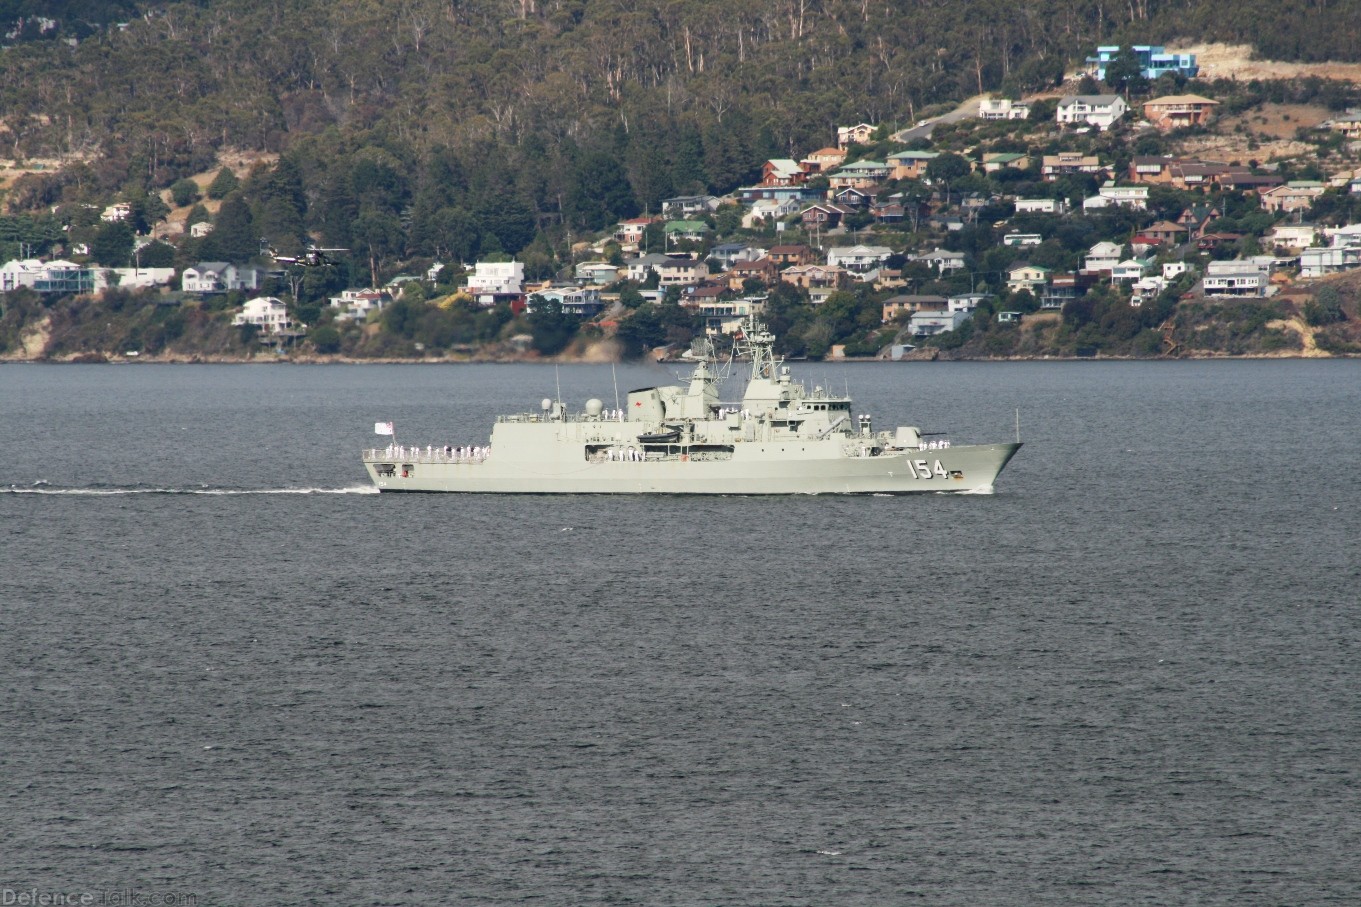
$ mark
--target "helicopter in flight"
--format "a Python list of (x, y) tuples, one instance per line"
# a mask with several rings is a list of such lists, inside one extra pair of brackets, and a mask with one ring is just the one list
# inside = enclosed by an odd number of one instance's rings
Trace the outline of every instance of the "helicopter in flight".
[(287, 265), (297, 265), (305, 267), (321, 267), (334, 265), (338, 263), (331, 254), (349, 252), (344, 248), (324, 248), (309, 244), (304, 252), (298, 255), (282, 255), (275, 251), (266, 241), (262, 240), (262, 249), (277, 263)]

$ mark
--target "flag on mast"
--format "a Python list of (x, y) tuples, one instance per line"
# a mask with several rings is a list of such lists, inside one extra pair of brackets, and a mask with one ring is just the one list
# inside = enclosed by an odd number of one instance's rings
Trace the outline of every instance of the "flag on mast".
[(380, 435), (387, 435), (391, 436), (395, 434), (394, 429), (394, 424), (391, 420), (386, 422), (376, 422), (374, 428), (375, 434)]

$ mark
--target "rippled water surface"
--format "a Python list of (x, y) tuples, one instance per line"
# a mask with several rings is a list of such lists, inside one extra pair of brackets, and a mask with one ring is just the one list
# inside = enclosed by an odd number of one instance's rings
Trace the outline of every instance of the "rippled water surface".
[[(880, 428), (912, 423), (962, 441), (1012, 438), (1018, 409), (1025, 446), (989, 496), (728, 498), (377, 496), (357, 462), (375, 421), (392, 419), (403, 442), (484, 443), (494, 413), (535, 407), (542, 396), (614, 398), (609, 366), (0, 366), (0, 891), (194, 893), (200, 904), (400, 904), (421, 902), (680, 905), (1351, 904), (1361, 903), (1361, 454), (1361, 362), (807, 365), (807, 381), (852, 390)], [(620, 390), (668, 379), (664, 371), (620, 366)]]

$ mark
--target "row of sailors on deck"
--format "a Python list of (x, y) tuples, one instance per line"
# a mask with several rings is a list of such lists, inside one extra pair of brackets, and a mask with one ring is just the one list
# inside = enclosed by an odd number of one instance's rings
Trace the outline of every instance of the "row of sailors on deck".
[(951, 441), (942, 439), (924, 442), (921, 445), (920, 449), (943, 449), (951, 447)]
[(643, 461), (645, 459), (644, 452), (631, 446), (630, 447), (618, 450), (610, 449), (606, 451), (606, 461), (635, 462)]
[(419, 457), (423, 456), (428, 459), (445, 459), (453, 461), (484, 460), (490, 455), (491, 446), (449, 446), (437, 447), (428, 444), (423, 450), (418, 446), (409, 447), (397, 445), (389, 445), (386, 450), (386, 456), (394, 458)]

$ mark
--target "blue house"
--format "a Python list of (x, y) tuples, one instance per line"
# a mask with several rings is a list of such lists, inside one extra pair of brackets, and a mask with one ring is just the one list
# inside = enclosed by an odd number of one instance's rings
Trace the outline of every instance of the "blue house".
[[(1142, 68), (1142, 75), (1151, 80), (1167, 72), (1178, 73), (1187, 78), (1193, 78), (1199, 73), (1195, 55), (1188, 53), (1166, 53), (1164, 46), (1146, 45), (1133, 45), (1133, 50)], [(1121, 45), (1098, 46), (1096, 56), (1087, 58), (1086, 62), (1095, 67), (1095, 76), (1105, 82), (1107, 65), (1118, 56), (1121, 50)]]

